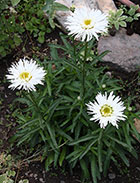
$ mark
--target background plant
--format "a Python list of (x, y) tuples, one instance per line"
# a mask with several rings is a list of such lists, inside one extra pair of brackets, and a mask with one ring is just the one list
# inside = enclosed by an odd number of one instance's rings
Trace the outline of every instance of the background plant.
[(1, 0), (0, 3), (0, 12), (1, 14), (3, 10), (8, 8), (9, 4), (10, 4), (10, 0)]
[(59, 26), (54, 20), (55, 19), (55, 15), (56, 11), (67, 11), (70, 9), (64, 5), (54, 1), (55, 0), (46, 0), (45, 7), (44, 5), (43, 10), (47, 13), (49, 21), (50, 26), (54, 29), (56, 25)]
[[(25, 0), (22, 1), (18, 0), (14, 0), (8, 1), (8, 0), (3, 3), (0, 9), (1, 13), (0, 18), (1, 19), (0, 24), (0, 56), (4, 57), (5, 56), (15, 49), (16, 50), (23, 42), (23, 49), (25, 49), (26, 42), (29, 40), (33, 43), (33, 39), (36, 39), (41, 44), (45, 42), (45, 35), (49, 33), (54, 29), (56, 24), (54, 20), (55, 16), (55, 12), (58, 10), (68, 10), (68, 8), (61, 4), (57, 3), (52, 0), (44, 1), (46, 0), (29, 0), (31, 1)], [(48, 19), (43, 10), (43, 8), (44, 8), (48, 15)]]
[(129, 9), (128, 8), (127, 9), (125, 5), (121, 5), (119, 9), (115, 12), (111, 11), (109, 13), (109, 17), (108, 17), (110, 28), (115, 27), (116, 30), (119, 30), (120, 27), (125, 27), (127, 26), (127, 22), (131, 22), (139, 19), (140, 15), (140, 13), (137, 13), (137, 11), (139, 7), (139, 5), (133, 6), (135, 5), (131, 5)]
[(10, 53), (12, 49), (14, 49), (21, 44), (22, 40), (20, 36), (25, 31), (23, 27), (22, 27), (20, 23), (18, 23), (17, 16), (15, 13), (11, 13), (10, 14), (9, 9), (5, 9), (1, 15), (0, 20), (1, 18), (0, 25), (0, 54), (1, 56), (5, 56), (9, 53)]
[(126, 27), (127, 23), (126, 25), (126, 20), (127, 16), (122, 14), (125, 12), (121, 9), (119, 9), (115, 12), (111, 11), (109, 13), (109, 19), (108, 17), (110, 28), (115, 27), (115, 29), (119, 30), (120, 25), (122, 27)]
[(127, 9), (125, 5), (123, 5), (119, 8), (123, 9), (124, 12), (127, 17), (126, 20), (127, 22), (131, 22), (139, 19), (140, 15), (140, 13), (137, 13), (138, 7), (139, 9), (139, 5), (135, 5), (134, 7), (134, 5), (130, 5), (130, 9)]
[[(15, 164), (14, 160), (10, 154), (7, 155), (6, 153), (2, 153), (0, 156), (0, 183), (14, 183), (14, 181), (16, 177), (16, 171), (13, 170), (14, 166), (14, 162)], [(17, 183), (28, 183), (30, 182), (26, 179), (22, 179), (24, 180), (21, 180)]]
[(45, 38), (45, 34), (51, 32), (47, 18), (44, 13), (42, 9), (44, 5), (45, 1), (46, 0), (42, 0), (36, 1), (32, 0), (30, 1), (26, 1), (20, 2), (16, 8), (16, 11), (20, 13), (19, 18), (22, 22), (22, 24), (27, 31), (28, 31), (29, 35), (31, 35), (39, 41), (39, 43), (44, 43)]
[[(135, 112), (135, 116), (131, 111), (126, 110), (126, 114), (129, 118), (124, 122), (119, 122), (119, 130), (109, 124), (104, 131), (97, 124), (89, 120), (85, 104), (93, 100), (99, 91), (102, 92), (120, 91), (121, 93), (120, 81), (110, 77), (104, 72), (105, 68), (97, 66), (101, 62), (103, 57), (107, 52), (102, 53), (101, 55), (93, 54), (94, 49), (92, 49), (95, 45), (95, 40), (92, 40), (85, 45), (83, 43), (75, 42), (72, 37), (68, 42), (66, 36), (60, 35), (64, 45), (50, 44), (51, 51), (51, 55), (50, 59), (46, 59), (42, 64), (47, 72), (44, 86), (39, 86), (37, 92), (28, 93), (23, 92), (21, 98), (17, 98), (14, 102), (20, 102), (27, 105), (17, 114), (19, 126), (18, 127), (18, 132), (15, 137), (18, 141), (18, 145), (28, 143), (32, 149), (32, 147), (40, 149), (42, 156), (42, 161), (45, 161), (46, 170), (48, 170), (50, 165), (54, 164), (54, 167), (61, 166), (63, 165), (64, 160), (66, 160), (72, 170), (78, 164), (80, 164), (83, 174), (83, 179), (90, 179), (90, 172), (94, 183), (96, 183), (98, 178), (100, 180), (102, 172), (105, 177), (111, 160), (116, 164), (118, 163), (118, 159), (120, 159), (124, 162), (126, 166), (129, 166), (129, 162), (127, 158), (128, 154), (132, 154), (137, 159), (137, 155), (133, 145), (135, 141), (133, 134), (139, 139), (140, 139), (139, 135), (134, 126), (134, 118), (140, 114)], [(83, 61), (85, 61), (85, 52), (86, 54), (86, 59), (84, 77), (85, 77), (84, 90), (84, 96), (83, 93), (82, 87), (83, 69)], [(63, 57), (58, 55), (58, 49), (61, 50)], [(127, 95), (126, 97), (126, 106), (127, 104)]]

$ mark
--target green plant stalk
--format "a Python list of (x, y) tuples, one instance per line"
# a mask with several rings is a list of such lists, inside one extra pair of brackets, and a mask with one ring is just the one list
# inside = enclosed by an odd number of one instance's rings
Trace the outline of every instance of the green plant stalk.
[(32, 93), (30, 91), (29, 97), (30, 95), (30, 98), (36, 109), (37, 115), (38, 113), (38, 117), (40, 124), (40, 128), (43, 129), (43, 124), (42, 126), (43, 122), (42, 116), (40, 110), (40, 109), (37, 104)]
[(86, 75), (85, 70), (85, 66), (87, 58), (87, 52), (88, 42), (85, 42), (85, 49), (84, 54), (84, 58), (82, 66), (82, 97), (84, 100), (85, 92), (85, 79)]

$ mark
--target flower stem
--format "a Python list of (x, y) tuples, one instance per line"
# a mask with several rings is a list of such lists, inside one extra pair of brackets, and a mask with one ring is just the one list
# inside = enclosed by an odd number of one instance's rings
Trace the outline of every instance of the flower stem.
[(40, 109), (37, 103), (34, 98), (33, 93), (32, 95), (31, 91), (29, 95), (31, 100), (35, 107), (36, 114), (38, 115), (38, 119), (40, 123), (40, 128), (43, 129), (43, 125), (42, 127), (43, 123), (43, 119), (41, 114)]
[(85, 42), (85, 46), (84, 57), (82, 68), (82, 98), (84, 98), (85, 94), (85, 79), (86, 75), (85, 70), (85, 66), (87, 58), (87, 50), (88, 42)]

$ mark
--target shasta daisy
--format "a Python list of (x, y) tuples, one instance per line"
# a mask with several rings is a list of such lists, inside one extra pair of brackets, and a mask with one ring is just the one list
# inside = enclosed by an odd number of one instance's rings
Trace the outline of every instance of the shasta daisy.
[(88, 8), (75, 8), (75, 11), (70, 13), (72, 14), (68, 16), (65, 25), (66, 23), (66, 28), (70, 31), (69, 34), (71, 35), (75, 35), (75, 38), (79, 39), (83, 41), (88, 41), (92, 39), (94, 36), (98, 41), (98, 33), (103, 33), (107, 32), (108, 23), (107, 16), (99, 10), (96, 10), (92, 9), (92, 10)]
[(98, 93), (93, 104), (91, 101), (87, 104), (86, 104), (88, 108), (86, 109), (89, 111), (88, 113), (93, 115), (91, 119), (89, 120), (94, 120), (96, 122), (98, 121), (100, 125), (101, 128), (105, 128), (108, 124), (109, 123), (110, 123), (117, 128), (118, 128), (118, 126), (117, 122), (121, 120), (124, 121), (126, 117), (123, 113), (124, 113), (125, 108), (123, 102), (122, 102), (120, 97), (115, 97), (115, 96), (112, 91), (107, 97), (107, 93), (106, 92), (103, 96), (101, 93)]
[(8, 69), (9, 73), (10, 74), (6, 75), (7, 78), (12, 84), (8, 87), (14, 89), (16, 88), (20, 90), (21, 89), (33, 91), (32, 90), (36, 91), (35, 86), (35, 85), (39, 84), (43, 84), (42, 81), (43, 80), (46, 73), (45, 72), (42, 67), (39, 66), (36, 62), (37, 61), (32, 60), (28, 60), (24, 58), (25, 59), (20, 59), (18, 63), (11, 64), (13, 65)]

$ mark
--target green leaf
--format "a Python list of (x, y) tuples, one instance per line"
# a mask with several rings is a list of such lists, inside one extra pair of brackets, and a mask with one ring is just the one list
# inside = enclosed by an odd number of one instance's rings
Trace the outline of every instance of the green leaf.
[(116, 152), (118, 153), (120, 157), (126, 165), (128, 168), (129, 166), (129, 161), (126, 157), (125, 154), (122, 149), (118, 148), (116, 148)]
[(129, 17), (125, 20), (128, 22), (132, 22), (133, 20), (133, 18), (131, 17)]
[(84, 136), (80, 138), (79, 139), (69, 143), (69, 145), (73, 146), (82, 142), (84, 142), (92, 139), (95, 138), (93, 135), (88, 135)]
[(94, 183), (97, 183), (97, 178), (96, 167), (97, 169), (96, 164), (96, 160), (94, 159), (96, 159), (94, 155), (93, 154), (90, 160), (91, 162), (91, 173), (93, 180)]
[(90, 177), (90, 174), (89, 173), (87, 164), (84, 159), (81, 159), (80, 161), (80, 165), (84, 173), (84, 177), (86, 178)]
[(69, 140), (70, 141), (74, 140), (66, 133), (62, 130), (61, 129), (57, 129), (57, 133), (63, 137)]
[(16, 6), (20, 1), (21, 0), (11, 0), (12, 6)]
[(0, 183), (3, 183), (6, 179), (7, 181), (7, 177), (6, 174), (2, 174), (1, 176), (0, 174)]
[(128, 13), (131, 17), (132, 16), (135, 14), (136, 10), (132, 8), (128, 11)]
[(69, 11), (69, 8), (66, 6), (60, 3), (56, 2), (54, 4), (54, 9), (57, 11)]
[(18, 35), (14, 35), (14, 41), (17, 47), (18, 46), (19, 46), (22, 41), (21, 39)]
[(99, 168), (100, 172), (102, 172), (102, 139), (103, 131), (101, 130), (99, 135), (98, 142), (97, 150), (98, 154), (98, 158)]
[(49, 96), (52, 96), (51, 84), (48, 78), (47, 79), (47, 87)]
[(55, 27), (55, 25), (54, 18), (50, 17), (49, 19), (49, 23), (52, 29), (56, 28)]
[(70, 44), (62, 33), (61, 32), (60, 36), (64, 44), (67, 49), (71, 50), (72, 48), (71, 44)]
[(59, 160), (59, 165), (62, 166), (62, 164), (65, 158), (66, 154), (66, 147), (64, 146), (61, 152)]
[[(30, 136), (35, 133), (37, 133), (37, 131), (41, 128), (37, 128), (33, 130), (28, 133), (21, 138), (21, 141), (20, 139), (17, 145), (18, 146), (24, 142), (25, 141), (29, 141), (27, 139), (29, 138), (30, 140)], [(19, 134), (16, 135), (19, 136)], [(27, 131), (26, 128), (25, 130)], [(22, 132), (21, 130), (20, 132)]]
[(121, 25), (119, 26), (126, 27), (127, 25), (125, 21), (121, 21), (119, 24)]
[(123, 10), (121, 9), (120, 9), (116, 12), (116, 16), (119, 17), (123, 14)]
[(119, 30), (119, 22), (115, 22), (114, 25), (117, 30)]
[(39, 36), (38, 38), (38, 42), (42, 44), (42, 42), (43, 44), (45, 40), (44, 36)]
[(0, 46), (0, 53), (4, 52), (4, 47)]
[(119, 19), (119, 21), (121, 21), (126, 20), (127, 16), (121, 16)]
[(105, 177), (107, 175), (107, 173), (110, 163), (112, 152), (111, 148), (109, 147), (106, 153), (106, 158), (104, 162), (104, 170), (103, 171)]
[(81, 156), (80, 154), (80, 159), (82, 159), (88, 152), (92, 146), (94, 144), (98, 141), (97, 140), (96, 138), (93, 142), (93, 140), (88, 143), (84, 148), (84, 151), (83, 149)]
[(36, 122), (38, 122), (38, 119), (36, 118), (32, 120), (28, 121), (23, 117), (21, 116), (17, 118), (21, 119), (20, 120), (24, 121), (25, 124), (24, 124), (18, 128), (20, 129), (24, 129), (25, 127), (30, 125), (30, 126)]
[(126, 148), (129, 148), (129, 146), (125, 143), (121, 141), (120, 141), (117, 139), (111, 136), (107, 135), (107, 137), (108, 137), (112, 140), (116, 142)]
[(47, 172), (49, 169), (50, 164), (51, 165), (54, 160), (54, 154), (52, 152), (47, 158), (45, 162), (45, 168)]
[(139, 18), (140, 17), (140, 13), (136, 13), (134, 17), (135, 18)]
[(55, 129), (50, 127), (50, 125), (48, 124), (46, 125), (49, 133), (52, 141), (53, 143), (54, 148), (53, 149), (54, 151), (55, 149), (55, 152), (58, 147), (56, 140)]

